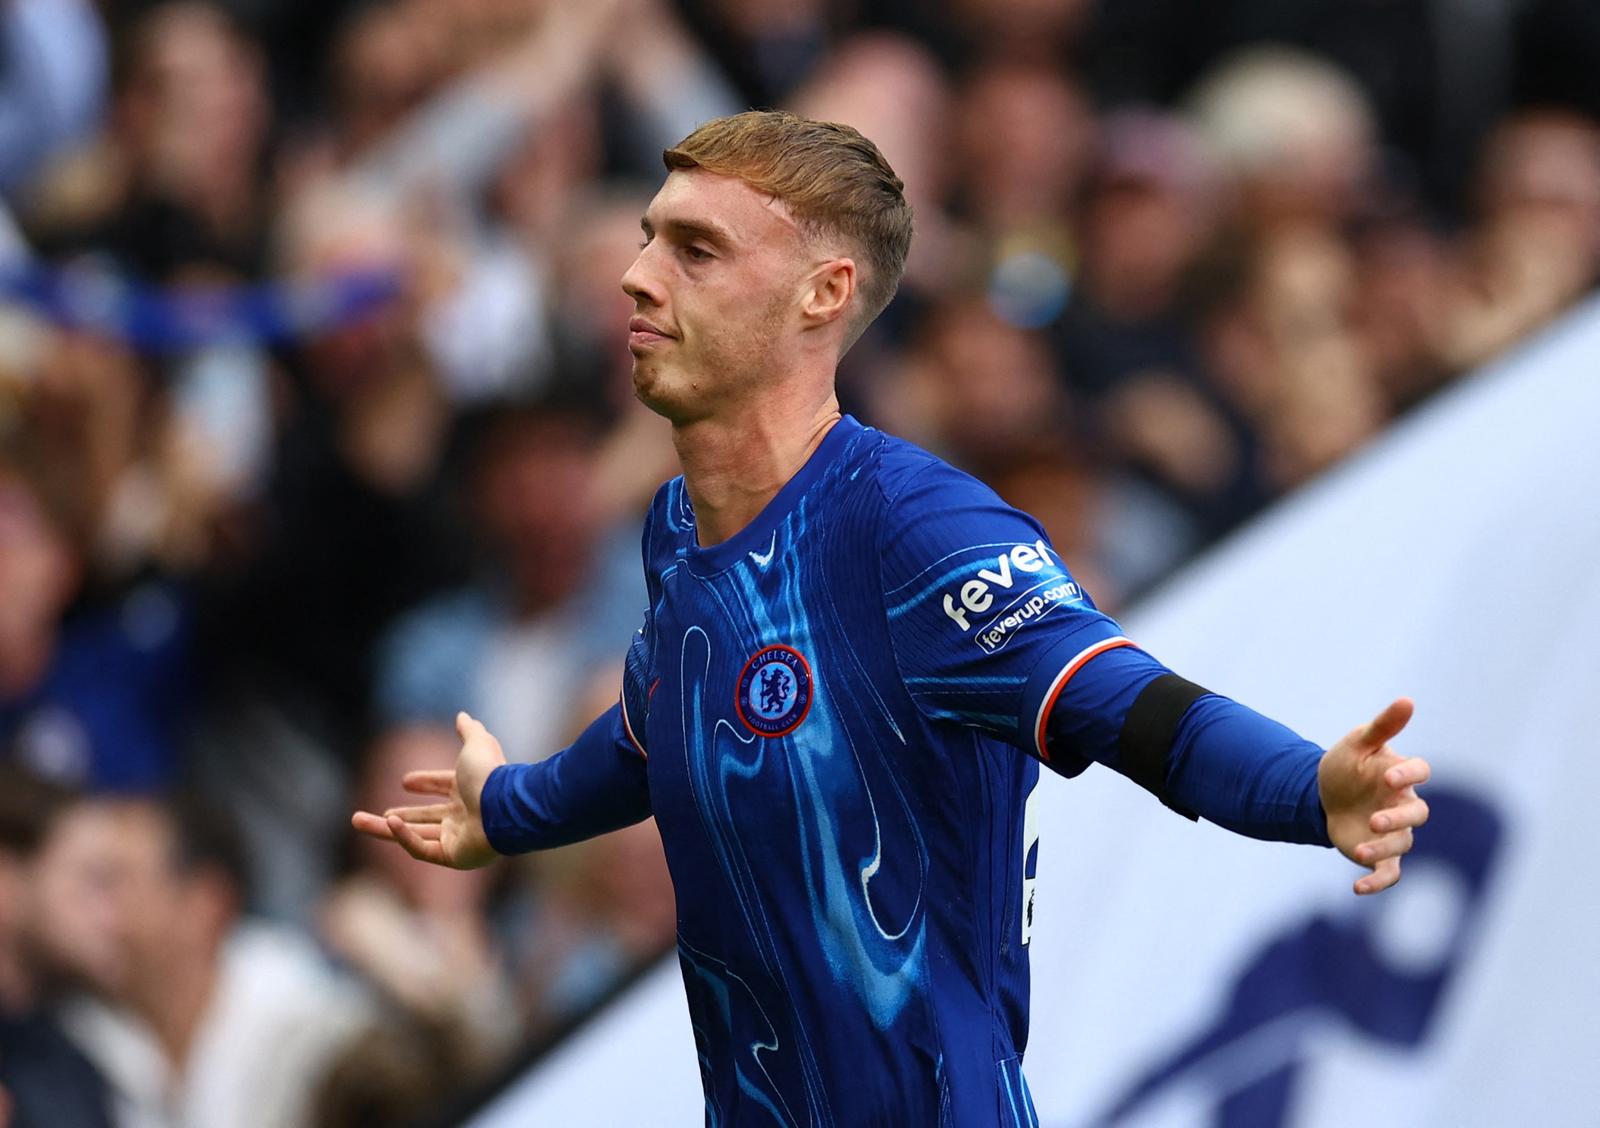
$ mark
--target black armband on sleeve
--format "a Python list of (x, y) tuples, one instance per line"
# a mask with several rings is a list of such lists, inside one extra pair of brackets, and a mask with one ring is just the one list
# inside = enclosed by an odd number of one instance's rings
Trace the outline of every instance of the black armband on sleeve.
[(1182, 719), (1193, 702), (1211, 692), (1175, 674), (1168, 673), (1155, 678), (1140, 692), (1127, 712), (1118, 740), (1120, 771), (1126, 776), (1155, 795), (1165, 805), (1187, 818), (1197, 820), (1195, 813), (1172, 802), (1166, 788), (1168, 760)]

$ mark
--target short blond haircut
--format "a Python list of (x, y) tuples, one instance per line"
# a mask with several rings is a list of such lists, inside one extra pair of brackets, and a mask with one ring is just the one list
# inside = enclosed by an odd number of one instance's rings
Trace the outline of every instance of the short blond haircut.
[(860, 306), (847, 330), (845, 348), (850, 346), (891, 301), (902, 277), (913, 231), (912, 211), (904, 196), (904, 185), (873, 142), (848, 125), (810, 120), (785, 111), (752, 111), (708, 121), (662, 155), (668, 171), (699, 169), (739, 180), (783, 202), (809, 237), (842, 236), (863, 259), (858, 285)]

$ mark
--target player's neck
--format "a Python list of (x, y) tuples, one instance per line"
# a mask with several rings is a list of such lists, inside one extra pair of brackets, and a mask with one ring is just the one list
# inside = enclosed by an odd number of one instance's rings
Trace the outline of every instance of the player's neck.
[(793, 412), (746, 412), (724, 418), (710, 418), (674, 427), (673, 436), (696, 521), (697, 540), (703, 548), (729, 539), (749, 524), (808, 460), (841, 415), (837, 399), (830, 391), (824, 403)]

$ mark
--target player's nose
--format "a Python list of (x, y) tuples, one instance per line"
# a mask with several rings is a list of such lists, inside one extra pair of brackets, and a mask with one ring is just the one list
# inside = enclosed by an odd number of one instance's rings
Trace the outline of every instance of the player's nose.
[(658, 281), (651, 272), (647, 260), (649, 256), (649, 246), (642, 250), (621, 278), (622, 290), (638, 305), (659, 306), (663, 304), (664, 295)]

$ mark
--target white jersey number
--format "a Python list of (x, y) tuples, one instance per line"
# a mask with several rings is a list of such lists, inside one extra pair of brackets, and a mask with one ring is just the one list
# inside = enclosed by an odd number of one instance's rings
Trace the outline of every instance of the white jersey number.
[(1030, 939), (1033, 920), (1037, 865), (1037, 858), (1031, 872), (1029, 866), (1029, 856), (1040, 841), (1037, 810), (1038, 782), (1030, 790), (1024, 804), (1022, 863), (1022, 898), (1020, 918), (1021, 926), (1021, 945), (1027, 945)]

